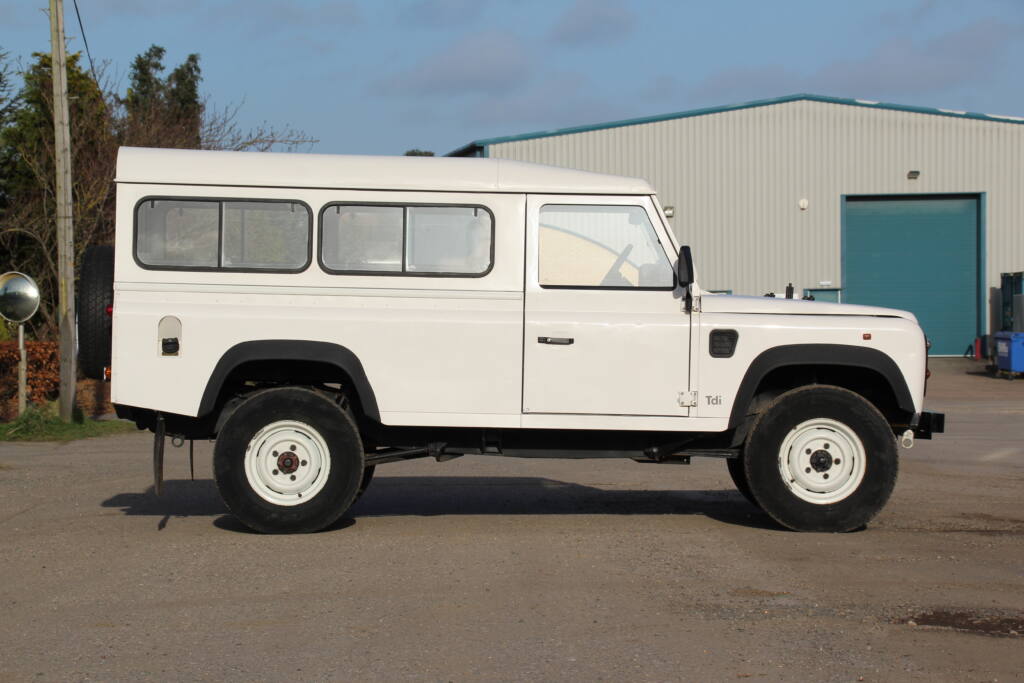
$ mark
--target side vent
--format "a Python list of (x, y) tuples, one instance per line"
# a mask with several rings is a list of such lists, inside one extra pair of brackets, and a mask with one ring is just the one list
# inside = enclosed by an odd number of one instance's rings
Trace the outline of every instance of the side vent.
[(738, 340), (738, 331), (730, 329), (718, 329), (711, 331), (710, 336), (709, 351), (711, 356), (717, 358), (728, 358), (733, 356)]

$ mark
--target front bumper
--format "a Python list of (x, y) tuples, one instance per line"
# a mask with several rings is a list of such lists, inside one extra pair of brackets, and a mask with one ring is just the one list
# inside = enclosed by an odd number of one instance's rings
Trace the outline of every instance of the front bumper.
[(944, 433), (945, 417), (943, 413), (924, 411), (918, 415), (916, 420), (911, 428), (916, 439), (931, 439), (933, 434), (940, 433)]

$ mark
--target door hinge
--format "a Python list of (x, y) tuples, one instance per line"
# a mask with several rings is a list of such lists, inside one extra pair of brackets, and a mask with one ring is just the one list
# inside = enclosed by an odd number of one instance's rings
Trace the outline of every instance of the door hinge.
[(697, 403), (698, 393), (697, 391), (687, 391), (678, 393), (678, 403), (680, 407), (696, 407)]

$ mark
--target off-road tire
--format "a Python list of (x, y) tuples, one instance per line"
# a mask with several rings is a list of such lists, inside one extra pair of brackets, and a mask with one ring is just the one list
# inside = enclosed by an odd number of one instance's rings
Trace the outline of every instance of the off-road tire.
[(781, 525), (797, 531), (844, 532), (862, 528), (884, 507), (894, 488), (898, 470), (897, 446), (894, 432), (878, 409), (856, 393), (835, 386), (815, 385), (792, 390), (777, 397), (757, 419), (748, 438), (743, 459), (750, 491), (761, 508)]
[[(355, 501), (365, 474), (363, 447), (357, 427), (350, 414), (331, 397), (306, 388), (282, 387), (256, 392), (235, 410), (221, 429), (214, 449), (214, 476), (222, 498), (232, 514), (248, 527), (263, 533), (304, 533), (317, 531), (334, 524)], [(287, 461), (288, 471), (276, 464), (289, 453), (297, 454), (302, 463)], [(311, 484), (303, 490), (288, 487), (303, 486), (304, 480)]]
[(743, 457), (726, 458), (727, 468), (731, 478), (736, 488), (743, 496), (747, 501), (756, 507), (760, 508), (751, 491), (746, 476), (745, 464)]
[(103, 379), (103, 368), (111, 366), (112, 330), (112, 316), (108, 311), (113, 304), (114, 260), (114, 247), (106, 245), (90, 247), (84, 252), (79, 280), (76, 310), (78, 325), (79, 366), (84, 376), (93, 379)]
[(365, 466), (363, 475), (354, 503), (360, 499), (370, 484), (373, 478), (375, 470), (375, 465)]

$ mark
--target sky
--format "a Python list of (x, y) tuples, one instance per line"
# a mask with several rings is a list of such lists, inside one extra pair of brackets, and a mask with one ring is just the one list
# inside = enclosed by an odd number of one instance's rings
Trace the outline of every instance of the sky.
[[(77, 0), (92, 58), (124, 91), (130, 60), (153, 44), (165, 46), (168, 71), (192, 53), (201, 55), (202, 93), (217, 108), (240, 106), (238, 120), (245, 129), (262, 123), (298, 129), (317, 142), (302, 150), (321, 153), (398, 154), (415, 147), (443, 154), (478, 139), (661, 114), (798, 93), (808, 93), (1016, 116), (1024, 115), (1024, 0), (402, 0)], [(15, 65), (27, 63), (34, 51), (49, 51), (47, 0), (0, 0), (0, 48)], [(73, 0), (65, 0), (65, 21), (70, 51), (85, 51)]]

